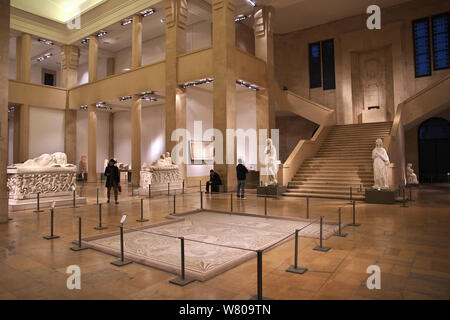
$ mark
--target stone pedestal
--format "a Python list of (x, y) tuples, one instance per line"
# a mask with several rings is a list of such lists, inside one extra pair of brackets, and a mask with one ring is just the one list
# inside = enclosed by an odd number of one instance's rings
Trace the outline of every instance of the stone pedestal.
[(365, 196), (365, 200), (367, 203), (380, 204), (395, 204), (395, 192), (391, 190), (382, 190), (370, 189), (366, 189)]
[(277, 198), (281, 196), (284, 192), (286, 192), (287, 187), (283, 186), (275, 185), (271, 185), (269, 186), (261, 186), (257, 187), (257, 195), (260, 196), (276, 197)]

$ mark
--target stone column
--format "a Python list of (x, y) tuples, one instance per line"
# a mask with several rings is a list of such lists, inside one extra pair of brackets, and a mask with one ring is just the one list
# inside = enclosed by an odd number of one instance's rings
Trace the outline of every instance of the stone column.
[(94, 184), (97, 180), (97, 173), (96, 169), (97, 159), (97, 147), (96, 149), (97, 143), (97, 109), (94, 103), (88, 106), (88, 166), (88, 182), (93, 182)]
[[(132, 168), (131, 181), (133, 185), (138, 186), (140, 180), (141, 158), (141, 134), (142, 112), (142, 98), (138, 95), (133, 95), (132, 99), (131, 118), (131, 166)], [(140, 67), (142, 63), (142, 17), (137, 14), (133, 16), (132, 29), (132, 59), (131, 68), (134, 69)]]
[[(96, 162), (97, 158), (97, 115), (97, 109), (94, 103), (88, 106), (88, 182), (96, 182), (97, 180)], [(93, 82), (97, 80), (98, 60), (98, 38), (94, 35), (89, 37), (89, 58), (88, 62), (89, 82)]]
[[(226, 129), (236, 129), (236, 109), (235, 105), (236, 95), (235, 54), (235, 0), (212, 0), (213, 18), (213, 71), (214, 75), (213, 96), (213, 127), (221, 131), (223, 136), (223, 141), (224, 155), (223, 164), (215, 164), (214, 169), (221, 177), (227, 191), (234, 190), (236, 183), (236, 175), (235, 171), (236, 161), (236, 140), (234, 136), (228, 138), (226, 135)], [(233, 154), (232, 163), (226, 164), (227, 155)]]
[(112, 112), (110, 112), (109, 117), (109, 138), (108, 159), (114, 158), (114, 113)]
[(9, 52), (10, 22), (10, 0), (0, 0), (0, 43), (3, 43), (0, 47), (0, 223), (6, 223), (8, 220), (8, 194), (6, 186), (7, 175), (8, 151), (8, 96)]
[[(262, 119), (257, 119), (258, 122), (258, 128), (263, 129), (275, 129), (275, 94), (274, 92), (276, 83), (275, 82), (274, 59), (274, 42), (273, 37), (274, 15), (274, 7), (264, 7), (255, 9), (254, 18), (255, 52), (255, 56), (265, 61), (266, 62), (267, 82), (267, 90), (257, 91), (257, 101), (264, 102), (263, 105), (257, 105), (257, 108), (266, 108), (265, 104), (267, 100), (268, 108), (268, 123), (258, 121)], [(259, 96), (263, 95), (267, 97), (258, 97)], [(269, 131), (267, 135), (271, 135)]]
[[(19, 105), (15, 107), (14, 118), (14, 139), (13, 162), (16, 163), (23, 162), (28, 160), (29, 152), (29, 105)], [(16, 76), (17, 80), (25, 82), (30, 82), (31, 54), (31, 36), (28, 34), (24, 34), (17, 38), (16, 47), (17, 47), (16, 54)]]
[(98, 66), (98, 38), (94, 35), (89, 37), (89, 57), (88, 64), (89, 82), (93, 82), (97, 80)]
[(111, 58), (107, 58), (107, 76), (114, 75), (115, 73), (115, 58), (113, 57), (109, 57)]
[[(165, 110), (166, 114), (165, 121), (165, 141), (166, 139), (165, 148), (170, 153), (177, 142), (170, 139), (173, 131), (178, 128), (186, 128), (186, 101), (184, 92), (180, 91), (177, 76), (177, 56), (186, 51), (186, 36), (187, 4), (187, 0), (165, 0), (166, 36), (166, 55), (165, 64), (166, 68), (165, 101)], [(180, 166), (181, 173), (185, 178), (185, 166)], [(178, 155), (171, 155), (175, 157)]]
[(139, 95), (133, 95), (132, 99), (131, 118), (131, 164), (132, 168), (131, 181), (134, 186), (139, 185), (140, 178), (141, 160), (141, 134), (142, 100)]
[[(69, 89), (77, 85), (78, 81), (78, 68), (80, 52), (77, 46), (63, 45), (61, 52), (61, 87)], [(64, 151), (67, 155), (67, 159), (68, 163), (75, 164), (77, 163), (76, 155), (77, 135), (76, 126), (77, 110), (69, 110), (68, 96), (66, 100), (65, 119), (65, 149)]]

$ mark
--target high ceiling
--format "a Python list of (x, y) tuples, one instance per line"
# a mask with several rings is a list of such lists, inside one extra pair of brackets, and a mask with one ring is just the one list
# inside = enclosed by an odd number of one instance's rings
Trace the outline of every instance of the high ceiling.
[(86, 12), (94, 8), (107, 0), (11, 0), (11, 6), (24, 11), (61, 23), (65, 23)]

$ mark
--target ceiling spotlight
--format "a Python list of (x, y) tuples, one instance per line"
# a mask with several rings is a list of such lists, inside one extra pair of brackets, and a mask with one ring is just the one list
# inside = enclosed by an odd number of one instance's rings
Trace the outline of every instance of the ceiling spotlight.
[(256, 2), (253, 0), (246, 0), (251, 6), (255, 7), (256, 6)]
[(103, 102), (98, 102), (97, 104), (96, 102), (96, 107), (100, 107), (105, 105), (107, 103)]
[(107, 33), (107, 31), (103, 30), (102, 30), (97, 34), (97, 37), (102, 37), (106, 35)]
[(148, 9), (147, 9), (143, 11), (140, 12), (141, 16), (144, 17), (148, 16), (155, 13), (156, 12), (155, 9), (151, 8), (150, 8)]
[(133, 98), (132, 97), (131, 95), (127, 95), (129, 96), (124, 96), (119, 98), (119, 101), (125, 101)]
[(129, 24), (132, 23), (133, 19), (132, 21), (132, 18), (129, 18), (125, 19), (121, 21), (121, 25), (124, 26)]
[(205, 78), (195, 81), (191, 82), (187, 82), (181, 85), (180, 87), (184, 89), (185, 88), (191, 87), (195, 87), (195, 86), (207, 83), (210, 83), (214, 81), (214, 79), (212, 78)]
[(165, 18), (164, 18), (160, 19), (161, 24), (162, 23), (165, 23), (166, 19), (165, 21)]
[(235, 22), (237, 22), (242, 21), (250, 17), (250, 15), (247, 15), (241, 14), (237, 16), (236, 15)]
[(145, 95), (140, 98), (143, 100), (149, 101), (153, 102), (158, 101), (155, 97), (152, 97)]
[(44, 44), (49, 45), (54, 45), (53, 41), (40, 38), (39, 37), (38, 41)]
[(44, 61), (42, 60), (50, 59), (48, 58), (52, 57), (53, 54), (52, 53), (48, 53), (42, 56), (37, 58), (36, 60), (39, 62)]
[(155, 91), (151, 90), (153, 91), (141, 92), (140, 94), (141, 96), (154, 95), (155, 93)]
[(14, 106), (8, 106), (8, 113), (13, 112), (14, 112), (15, 109)]
[(87, 110), (88, 109), (88, 105), (86, 104), (81, 106), (80, 105), (80, 110)]
[(80, 43), (85, 44), (89, 42), (89, 38), (85, 38), (80, 41), (82, 42)]
[(248, 88), (254, 91), (259, 91), (260, 89), (257, 85), (251, 84), (246, 82), (242, 80), (236, 80), (236, 83), (240, 85)]

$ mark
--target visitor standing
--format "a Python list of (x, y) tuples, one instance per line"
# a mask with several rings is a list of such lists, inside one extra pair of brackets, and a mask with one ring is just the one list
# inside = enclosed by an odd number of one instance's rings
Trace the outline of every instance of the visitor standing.
[(119, 204), (118, 199), (118, 192), (121, 191), (120, 179), (120, 175), (119, 170), (116, 165), (116, 161), (114, 159), (110, 159), (108, 163), (108, 165), (105, 169), (106, 182), (107, 194), (107, 203), (110, 203), (110, 197), (111, 189), (114, 189), (115, 204)]
[(237, 190), (237, 197), (242, 199), (246, 199), (245, 196), (245, 189), (246, 175), (248, 172), (248, 170), (243, 163), (242, 159), (238, 159), (238, 164), (236, 168), (237, 179), (238, 183)]

